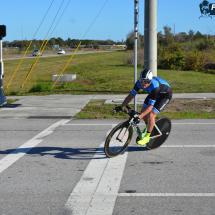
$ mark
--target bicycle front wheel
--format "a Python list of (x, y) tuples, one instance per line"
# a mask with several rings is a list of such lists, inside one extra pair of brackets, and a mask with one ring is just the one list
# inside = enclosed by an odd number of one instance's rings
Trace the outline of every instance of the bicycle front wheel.
[(106, 155), (111, 158), (112, 157), (118, 156), (120, 154), (126, 149), (131, 140), (133, 134), (133, 130), (132, 126), (128, 126), (131, 124), (124, 122), (122, 123), (121, 123), (112, 129), (112, 130), (107, 137), (105, 143), (104, 150)]

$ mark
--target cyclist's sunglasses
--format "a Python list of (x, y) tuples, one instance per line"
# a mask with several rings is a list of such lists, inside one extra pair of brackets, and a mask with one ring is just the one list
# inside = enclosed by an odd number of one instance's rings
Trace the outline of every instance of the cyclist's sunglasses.
[(147, 84), (151, 82), (151, 81), (146, 80), (138, 78), (140, 79), (138, 80), (142, 83), (143, 83)]

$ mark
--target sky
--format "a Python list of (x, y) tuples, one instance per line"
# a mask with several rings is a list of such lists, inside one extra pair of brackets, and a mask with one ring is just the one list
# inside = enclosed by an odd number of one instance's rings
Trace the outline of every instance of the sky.
[[(6, 25), (7, 33), (6, 37), (3, 38), (3, 41), (23, 40), (41, 39), (55, 37), (60, 37), (65, 40), (69, 38), (74, 39), (108, 40), (109, 39), (116, 41), (126, 41), (126, 35), (134, 29), (134, 0), (36, 0), (0, 0), (1, 4), (0, 25)], [(215, 16), (212, 18), (199, 18), (201, 14), (200, 12), (199, 5), (203, 0), (157, 0), (157, 31), (163, 31), (163, 27), (166, 26), (171, 27), (174, 33), (174, 25), (175, 27), (175, 33), (184, 32), (188, 33), (190, 29), (195, 32), (199, 31), (203, 34), (210, 34), (215, 35)], [(139, 32), (144, 35), (144, 0), (139, 0)], [(57, 26), (56, 25), (68, 3), (69, 4)], [(211, 3), (215, 3), (215, 0), (207, 0)], [(42, 21), (47, 11), (48, 12), (43, 22)], [(55, 16), (59, 10), (58, 17)], [(40, 25), (38, 32), (36, 31)]]

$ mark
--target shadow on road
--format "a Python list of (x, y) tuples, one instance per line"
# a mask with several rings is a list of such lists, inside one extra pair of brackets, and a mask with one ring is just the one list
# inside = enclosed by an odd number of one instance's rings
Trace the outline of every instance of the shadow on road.
[[(56, 157), (54, 158), (63, 159), (74, 159), (78, 160), (99, 159), (104, 159), (109, 158), (105, 155), (103, 147), (101, 148), (71, 148), (51, 147), (36, 147), (29, 150), (28, 148), (9, 149), (4, 151), (0, 151), (0, 154), (13, 154), (26, 153), (26, 150), (28, 155), (35, 155), (46, 156), (50, 155)], [(137, 146), (135, 147), (131, 146), (133, 147), (129, 147), (129, 152), (143, 151), (147, 151), (149, 150), (145, 147), (141, 147)], [(97, 151), (97, 156), (94, 157), (94, 156)]]

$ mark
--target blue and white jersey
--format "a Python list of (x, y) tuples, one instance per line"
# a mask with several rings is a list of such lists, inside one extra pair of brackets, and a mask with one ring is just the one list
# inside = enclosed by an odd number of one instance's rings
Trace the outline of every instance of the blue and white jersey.
[(158, 77), (153, 77), (151, 81), (151, 83), (149, 87), (145, 88), (142, 87), (140, 81), (138, 80), (134, 86), (134, 87), (131, 92), (132, 95), (135, 96), (137, 96), (136, 95), (141, 88), (149, 93), (149, 103), (150, 105), (154, 105), (157, 99), (157, 98), (161, 97), (164, 98), (171, 99), (172, 95), (172, 91), (169, 84), (164, 80)]

